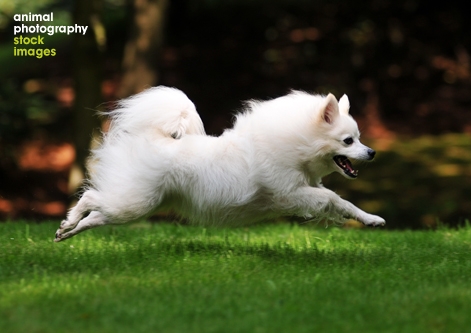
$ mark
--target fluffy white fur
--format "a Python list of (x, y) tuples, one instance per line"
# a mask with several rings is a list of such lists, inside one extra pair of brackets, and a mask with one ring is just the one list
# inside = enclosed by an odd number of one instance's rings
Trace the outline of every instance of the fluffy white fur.
[[(305, 217), (328, 216), (353, 218), (367, 225), (384, 225), (384, 218), (366, 213), (321, 185), (321, 178), (335, 170), (348, 178), (355, 178), (356, 174), (347, 158), (370, 161), (374, 156), (374, 151), (360, 143), (357, 125), (350, 115), (348, 98), (344, 95), (338, 103), (333, 95), (323, 96), (294, 91), (283, 97), (267, 101), (251, 101), (247, 103), (246, 111), (237, 115), (234, 127), (225, 131), (220, 137), (207, 136), (195, 107), (185, 94), (176, 89), (161, 86), (152, 88), (120, 102), (118, 108), (111, 112), (111, 126), (100, 147), (92, 152), (88, 185), (76, 206), (72, 208), (56, 233), (55, 242), (67, 239), (87, 229), (106, 224), (119, 224), (140, 219), (160, 209), (172, 210), (194, 223), (208, 225), (240, 225), (281, 216), (301, 216)], [(342, 156), (341, 162), (334, 162), (334, 156)]]

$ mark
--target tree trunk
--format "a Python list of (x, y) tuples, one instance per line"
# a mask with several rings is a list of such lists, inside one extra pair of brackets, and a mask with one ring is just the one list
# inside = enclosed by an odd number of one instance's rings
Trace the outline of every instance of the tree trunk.
[(86, 35), (78, 34), (75, 35), (73, 49), (73, 60), (75, 91), (73, 138), (76, 151), (76, 155), (75, 162), (70, 174), (69, 183), (69, 189), (72, 194), (81, 183), (86, 172), (85, 164), (89, 151), (92, 138), (99, 133), (100, 122), (95, 113), (96, 108), (102, 103), (101, 89), (103, 60), (102, 54), (106, 44), (105, 30), (101, 20), (102, 0), (90, 0), (86, 1), (75, 1), (75, 6), (73, 14), (73, 23), (83, 26), (89, 26)]
[(132, 11), (133, 9), (133, 19), (131, 33), (128, 41), (125, 47), (123, 63), (123, 75), (120, 87), (117, 94), (121, 98), (137, 93), (148, 87), (155, 85), (158, 80), (158, 61), (163, 41), (165, 21), (168, 4), (168, 0), (133, 0)]

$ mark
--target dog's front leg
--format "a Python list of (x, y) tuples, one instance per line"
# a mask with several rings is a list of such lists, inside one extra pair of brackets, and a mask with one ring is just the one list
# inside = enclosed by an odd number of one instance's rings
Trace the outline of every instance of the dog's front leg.
[(339, 197), (334, 193), (334, 194), (338, 198), (334, 201), (339, 201), (339, 204), (334, 204), (336, 210), (345, 217), (354, 219), (368, 226), (384, 226), (386, 222), (382, 217), (372, 214), (370, 214), (360, 209), (351, 203)]
[(295, 210), (292, 212), (298, 215), (310, 215), (314, 216), (331, 212), (335, 215), (339, 215), (345, 218), (350, 218), (355, 219), (364, 224), (370, 226), (380, 226), (385, 225), (385, 220), (379, 216), (367, 213), (357, 207), (348, 201), (341, 198), (331, 190), (320, 187), (309, 187), (305, 187), (299, 188), (290, 195), (288, 199), (284, 201), (285, 207), (289, 210)]

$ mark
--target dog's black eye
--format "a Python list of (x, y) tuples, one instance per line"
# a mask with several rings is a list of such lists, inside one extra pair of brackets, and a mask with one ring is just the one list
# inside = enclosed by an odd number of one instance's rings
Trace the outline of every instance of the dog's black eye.
[(353, 138), (349, 137), (345, 139), (344, 138), (343, 142), (348, 145), (351, 145), (353, 142)]

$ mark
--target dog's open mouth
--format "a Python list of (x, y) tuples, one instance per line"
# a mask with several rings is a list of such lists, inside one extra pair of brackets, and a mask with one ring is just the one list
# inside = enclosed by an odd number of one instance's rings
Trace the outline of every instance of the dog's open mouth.
[(358, 175), (358, 171), (353, 169), (352, 163), (350, 161), (346, 156), (342, 155), (337, 155), (333, 157), (334, 162), (343, 170), (346, 175), (352, 178), (356, 178)]

